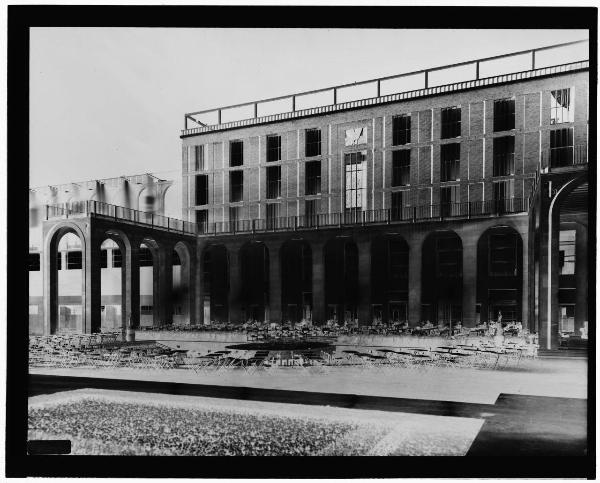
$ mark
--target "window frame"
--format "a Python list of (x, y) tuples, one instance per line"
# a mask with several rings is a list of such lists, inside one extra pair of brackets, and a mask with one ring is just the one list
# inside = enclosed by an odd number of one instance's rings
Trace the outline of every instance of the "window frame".
[(411, 114), (409, 113), (407, 114), (402, 114), (393, 116), (392, 121), (392, 145), (397, 146), (409, 144), (411, 143)]
[[(451, 182), (460, 181), (461, 142), (444, 143), (440, 147), (440, 182)], [(456, 175), (454, 178), (450, 176), (455, 171)], [(454, 154), (453, 157), (449, 155)]]
[(392, 176), (391, 187), (410, 186), (410, 173), (411, 149), (399, 149), (392, 152)]
[(461, 137), (462, 133), (462, 111), (461, 106), (450, 106), (441, 109), (440, 117), (441, 123), (440, 139), (452, 139)]
[(281, 164), (276, 166), (270, 166), (266, 167), (266, 199), (278, 199), (282, 197), (281, 190), (282, 192), (281, 168)]
[[(571, 87), (567, 87), (550, 91), (550, 125), (555, 125), (574, 122), (574, 105)], [(568, 108), (558, 105), (556, 93), (564, 94), (565, 92), (567, 93), (568, 103)], [(560, 117), (558, 114), (560, 111)]]
[[(210, 204), (209, 201), (209, 188), (208, 175), (204, 174), (205, 175), (195, 175), (195, 206), (202, 206)], [(199, 185), (199, 181), (203, 182), (204, 186), (203, 188)], [(202, 192), (202, 188), (203, 189), (203, 196), (200, 196)]]
[[(229, 167), (236, 167), (243, 166), (244, 158), (243, 152), (243, 148), (244, 144), (242, 140), (231, 140), (229, 144)], [(234, 152), (234, 146), (236, 147)], [(239, 145), (239, 153), (238, 151), (238, 147)], [(239, 156), (239, 159), (236, 158)]]
[[(305, 195), (309, 196), (321, 194), (321, 160), (311, 161), (305, 163)], [(317, 174), (313, 173), (313, 168), (316, 173)], [(318, 164), (318, 170), (316, 169)]]
[[(305, 157), (309, 157), (320, 156), (322, 153), (322, 132), (320, 128), (310, 128), (305, 130)], [(318, 133), (318, 141), (309, 141), (309, 133)], [(313, 155), (313, 148), (316, 151)], [(315, 145), (318, 148), (314, 148)]]
[[(281, 147), (281, 135), (274, 134), (266, 136), (266, 162), (274, 162), (281, 161), (281, 156), (282, 152)], [(275, 146), (272, 145), (273, 141), (276, 141)]]
[[(515, 135), (509, 135), (505, 136), (493, 137), (493, 158), (492, 177), (511, 176), (515, 175)], [(508, 141), (512, 139), (512, 153), (508, 149), (502, 150), (502, 148), (509, 147), (511, 143)], [(502, 167), (506, 168), (503, 170), (499, 169)], [(496, 152), (501, 150), (504, 152)], [(504, 157), (504, 161), (500, 160)]]
[[(496, 99), (495, 98), (493, 106), (493, 132), (501, 132), (514, 130), (516, 125), (516, 106), (515, 97), (508, 98)], [(504, 104), (509, 106), (500, 108), (500, 106)]]
[[(233, 170), (229, 172), (229, 186), (230, 190), (229, 195), (229, 202), (243, 202), (244, 174), (243, 176), (244, 171), (240, 169), (241, 170)], [(238, 190), (233, 188), (239, 188), (239, 199), (235, 198), (234, 200), (234, 194), (238, 194)], [(241, 180), (235, 180), (234, 177), (236, 178), (239, 176)]]

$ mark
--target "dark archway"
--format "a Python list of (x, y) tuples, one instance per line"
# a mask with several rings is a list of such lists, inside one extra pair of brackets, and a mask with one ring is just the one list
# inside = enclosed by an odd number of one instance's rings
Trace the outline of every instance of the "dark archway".
[(243, 320), (264, 321), (268, 319), (266, 312), (269, 305), (269, 254), (266, 246), (263, 242), (252, 241), (243, 245), (240, 250), (240, 254), (242, 285), (241, 301), (242, 305)]
[(339, 323), (345, 322), (352, 323), (358, 322), (358, 249), (356, 243), (349, 237), (338, 237), (328, 241), (324, 248), (325, 266), (325, 290), (326, 316), (327, 320), (335, 320)]
[(204, 324), (208, 325), (211, 322), (228, 322), (228, 316), (229, 269), (227, 248), (223, 245), (211, 245), (205, 249), (202, 255), (202, 261), (203, 299), (201, 302)]
[(291, 240), (283, 244), (281, 248), (282, 280), (282, 313), (284, 321), (298, 322), (303, 319), (312, 321), (312, 251), (310, 245), (305, 240)]
[(462, 320), (462, 242), (459, 236), (453, 231), (437, 231), (429, 234), (423, 243), (422, 256), (422, 286), (421, 291), (422, 295), (421, 320), (431, 322), (435, 324), (440, 323), (448, 324), (451, 320), (453, 324)]
[(393, 235), (381, 236), (373, 239), (371, 247), (371, 283), (372, 291), (373, 319), (389, 323), (403, 322), (408, 320), (408, 279), (409, 257), (409, 245), (401, 235), (391, 234)]
[(513, 228), (506, 226), (496, 226), (488, 229), (479, 237), (477, 248), (477, 302), (479, 310), (479, 322), (488, 322), (497, 321), (500, 313), (502, 316), (502, 323), (523, 321), (522, 293), (523, 287), (523, 243), (520, 234)]

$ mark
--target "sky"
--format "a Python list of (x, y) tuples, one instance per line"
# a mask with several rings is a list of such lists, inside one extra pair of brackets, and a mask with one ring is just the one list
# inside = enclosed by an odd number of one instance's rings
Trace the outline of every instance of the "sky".
[(260, 29), (64, 28), (32, 28), (30, 36), (30, 186), (33, 187), (151, 172), (162, 174), (166, 178), (181, 176), (181, 132), (184, 113), (310, 90), (564, 42), (589, 38), (585, 30), (506, 30)]

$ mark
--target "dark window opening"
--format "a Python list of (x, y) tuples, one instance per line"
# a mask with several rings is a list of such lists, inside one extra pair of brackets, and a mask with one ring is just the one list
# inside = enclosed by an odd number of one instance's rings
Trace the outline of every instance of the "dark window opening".
[(196, 175), (196, 205), (204, 205), (208, 204), (208, 175)]
[(453, 143), (449, 144), (445, 144), (441, 146), (441, 175), (440, 179), (442, 182), (451, 181), (456, 181), (460, 179), (460, 143)]
[(31, 271), (40, 271), (40, 254), (38, 253), (29, 253), (28, 260), (28, 270)]
[(404, 149), (402, 150), (394, 151), (392, 154), (392, 187), (410, 185), (410, 149)]
[(507, 176), (515, 174), (514, 157), (515, 140), (514, 136), (497, 137), (493, 139), (493, 176)]
[(459, 206), (460, 200), (460, 188), (457, 184), (452, 186), (442, 186), (440, 189), (440, 194), (441, 216), (453, 216), (460, 214)]
[(268, 229), (273, 229), (277, 228), (277, 220), (280, 214), (280, 203), (272, 203), (266, 205), (266, 213), (267, 225)]
[(573, 111), (570, 93), (570, 88), (562, 89), (561, 90), (551, 91), (551, 113), (550, 124), (556, 124), (569, 122), (573, 122)]
[(67, 254), (67, 269), (69, 270), (82, 269), (82, 263), (83, 259), (81, 251), (68, 251)]
[(574, 149), (573, 136), (573, 128), (569, 128), (550, 131), (550, 155), (551, 167), (560, 167), (573, 165), (573, 153)]
[(108, 250), (104, 249), (101, 249), (100, 254), (100, 267), (103, 268), (108, 268)]
[(146, 267), (153, 266), (153, 260), (152, 253), (150, 249), (145, 247), (141, 247), (139, 251), (139, 266), (142, 267)]
[(208, 226), (208, 210), (197, 210), (196, 213), (196, 222), (198, 229), (199, 233), (205, 233), (208, 229), (207, 224)]
[(181, 266), (181, 260), (179, 254), (175, 251), (173, 251), (172, 254), (172, 265), (175, 266)]
[(313, 161), (311, 162), (307, 162), (305, 166), (305, 195), (315, 195), (321, 192), (321, 161)]
[(411, 115), (402, 115), (393, 117), (392, 124), (392, 143), (394, 146), (407, 144), (411, 142)]
[(205, 169), (204, 156), (204, 145), (196, 145), (195, 147), (194, 145), (195, 166), (195, 170), (198, 171), (204, 171)]
[(453, 138), (461, 136), (461, 107), (449, 107), (441, 110), (441, 138), (444, 139)]
[(315, 226), (317, 221), (318, 209), (318, 200), (305, 200), (305, 210), (306, 226)]
[(321, 155), (321, 129), (306, 129), (305, 152), (305, 156), (308, 157), (317, 156)]
[(277, 135), (267, 136), (267, 162), (277, 161), (281, 160), (281, 136)]
[(281, 166), (272, 166), (267, 168), (267, 199), (273, 199), (281, 197)]
[(391, 218), (395, 221), (404, 219), (405, 209), (408, 204), (408, 191), (399, 191), (391, 193), (391, 204), (392, 202), (391, 211)]
[(494, 101), (494, 132), (505, 131), (515, 129), (515, 99), (503, 99)]
[(238, 202), (243, 200), (243, 171), (230, 171), (230, 202)]
[(113, 248), (112, 251), (112, 264), (113, 268), (118, 268), (122, 267), (122, 255), (121, 250), (117, 248)]
[(243, 165), (243, 141), (230, 141), (230, 167), (234, 167)]

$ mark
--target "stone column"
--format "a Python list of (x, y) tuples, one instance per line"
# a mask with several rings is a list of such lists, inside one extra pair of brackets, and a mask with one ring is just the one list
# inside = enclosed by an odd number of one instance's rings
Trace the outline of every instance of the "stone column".
[(198, 320), (196, 306), (197, 303), (196, 298), (197, 288), (196, 284), (197, 278), (197, 261), (196, 252), (197, 246), (194, 244), (186, 244), (189, 252), (189, 257), (187, 266), (183, 267), (182, 274), (182, 280), (186, 280), (188, 292), (187, 295), (189, 324), (192, 325), (196, 325)]
[(584, 322), (588, 321), (587, 303), (588, 293), (588, 230), (586, 225), (579, 223), (576, 226), (576, 239), (575, 262), (576, 295), (575, 318), (575, 333), (580, 334), (579, 329), (584, 327)]
[[(172, 324), (173, 320), (172, 300), (173, 296), (172, 290), (173, 284), (173, 273), (172, 258), (173, 247), (170, 243), (159, 246), (158, 253), (158, 306), (158, 311), (160, 324)], [(153, 300), (157, 300), (156, 293)]]
[(140, 321), (140, 276), (139, 251), (140, 241), (132, 239), (131, 245), (122, 255), (122, 282), (124, 285), (123, 289), (125, 308), (123, 312), (122, 333), (124, 337), (129, 323), (134, 329), (139, 327)]
[(195, 303), (194, 307), (195, 311), (195, 323), (198, 325), (202, 325), (206, 322), (204, 319), (204, 270), (203, 259), (204, 253), (208, 246), (205, 239), (201, 238), (198, 238), (194, 255), (195, 261), (195, 271), (192, 273), (195, 280), (195, 289), (192, 295), (194, 299)]
[(280, 253), (281, 251), (281, 241), (267, 241), (265, 244), (268, 250), (269, 262), (269, 322), (281, 323), (282, 319), (282, 286), (281, 263)]
[(463, 260), (462, 277), (462, 324), (466, 327), (475, 327), (477, 318), (476, 309), (477, 279), (477, 243), (478, 239), (474, 233), (465, 235), (462, 240), (463, 246), (462, 256)]
[(83, 309), (82, 326), (79, 332), (86, 333), (93, 333), (100, 332), (101, 328), (101, 279), (100, 256), (100, 247), (101, 241), (99, 235), (94, 232), (91, 227), (91, 223), (89, 223), (86, 232), (86, 240), (82, 240), (82, 244), (84, 248), (83, 258), (84, 272), (84, 283), (82, 295)]
[(529, 230), (525, 229), (520, 233), (522, 241), (522, 276), (519, 282), (521, 287), (522, 293), (521, 316), (522, 327), (525, 328), (529, 327), (529, 291), (528, 280), (530, 279), (529, 252)]
[(359, 325), (371, 325), (372, 321), (371, 310), (371, 241), (369, 237), (368, 239), (357, 240), (358, 256), (358, 315)]
[(229, 323), (238, 324), (244, 323), (243, 316), (241, 308), (242, 302), (241, 298), (242, 294), (242, 287), (241, 266), (240, 253), (241, 243), (232, 243), (227, 245), (229, 269), (229, 284), (228, 307)]
[(409, 325), (412, 327), (419, 325), (421, 321), (421, 288), (422, 266), (422, 256), (423, 236), (420, 234), (415, 234), (407, 240), (409, 244), (408, 301), (408, 315)]
[(58, 284), (57, 261), (57, 251), (58, 243), (55, 236), (49, 236), (44, 232), (43, 268), (43, 302), (44, 308), (43, 312), (44, 320), (44, 335), (50, 335), (55, 333), (57, 328), (58, 302)]
[(312, 260), (312, 323), (315, 325), (320, 325), (326, 323), (325, 304), (325, 278), (324, 255), (324, 244), (319, 241), (311, 244)]

